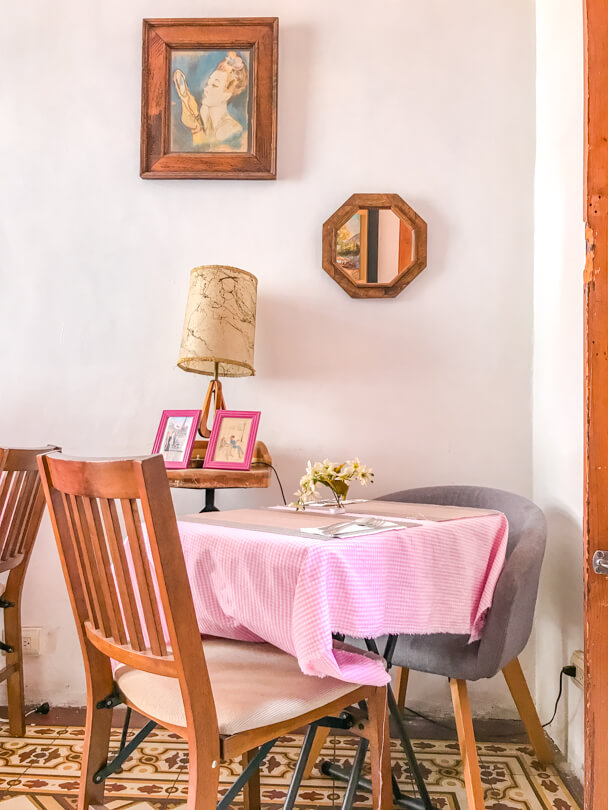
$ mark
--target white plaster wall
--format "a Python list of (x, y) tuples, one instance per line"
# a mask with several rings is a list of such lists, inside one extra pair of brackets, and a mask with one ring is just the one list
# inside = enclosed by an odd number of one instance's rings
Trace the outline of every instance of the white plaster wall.
[[(585, 257), (583, 183), (583, 16), (581, 0), (537, 0), (537, 141), (535, 206), (534, 371), (534, 497), (548, 517), (548, 543), (536, 616), (536, 695), (541, 716), (546, 719), (552, 715), (561, 667), (569, 662), (572, 651), (583, 647), (582, 526), (583, 470), (583, 270)], [(564, 697), (555, 722), (548, 730), (580, 776), (582, 772), (584, 748), (583, 694), (566, 678)]]
[[(362, 0), (291, 0), (129, 1), (33, 0), (5, 5), (0, 33), (0, 154), (0, 336), (2, 379), (0, 443), (59, 442), (72, 455), (142, 454), (151, 449), (162, 408), (195, 408), (202, 400), (205, 381), (176, 367), (190, 268), (203, 263), (229, 263), (259, 276), (256, 378), (226, 381), (228, 406), (262, 410), (260, 437), (268, 443), (288, 493), (293, 491), (307, 459), (359, 457), (376, 470), (375, 494), (439, 482), (488, 484), (531, 495), (533, 194), (534, 144), (534, 0), (488, 3), (483, 0), (386, 0), (378, 6)], [(278, 181), (144, 181), (138, 177), (141, 17), (249, 15), (280, 16)], [(424, 217), (429, 227), (428, 268), (399, 298), (388, 301), (352, 301), (321, 269), (321, 223), (354, 191), (398, 193)], [(84, 697), (80, 656), (50, 530), (45, 522), (26, 585), (24, 620), (48, 631), (47, 653), (27, 664), (28, 699), (80, 705)], [(449, 708), (444, 680), (413, 677), (413, 705), (437, 711)], [(512, 713), (503, 683), (499, 680), (473, 690), (474, 708), (481, 713)], [(278, 503), (275, 486), (270, 491), (220, 494), (221, 507)], [(201, 495), (180, 492), (175, 501), (179, 512), (199, 510)]]

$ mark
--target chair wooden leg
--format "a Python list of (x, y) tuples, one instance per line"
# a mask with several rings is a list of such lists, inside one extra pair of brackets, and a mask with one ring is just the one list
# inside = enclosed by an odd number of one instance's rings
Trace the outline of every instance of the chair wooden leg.
[(90, 652), (85, 659), (85, 666), (87, 678), (87, 708), (78, 805), (78, 810), (88, 810), (91, 805), (104, 805), (104, 781), (97, 785), (93, 780), (94, 774), (107, 763), (112, 719), (112, 709), (96, 709), (96, 703), (111, 694), (113, 690), (113, 679), (109, 659), (89, 645)]
[[(212, 762), (208, 756), (209, 748), (209, 735), (203, 730), (198, 740), (194, 729), (188, 741), (189, 758), (188, 769), (188, 796), (185, 810), (215, 810), (217, 805), (220, 767), (219, 759)], [(254, 798), (250, 790), (249, 795)]]
[(25, 735), (25, 713), (24, 692), (20, 606), (20, 602), (16, 601), (15, 606), (4, 609), (5, 642), (13, 648), (14, 652), (6, 654), (6, 667), (15, 667), (15, 671), (7, 678), (8, 716), (10, 734), (21, 737)]
[(367, 700), (369, 723), (368, 732), (372, 785), (372, 810), (390, 810), (393, 806), (389, 727), (389, 713), (387, 699), (387, 691), (385, 687), (376, 688), (375, 695)]
[(553, 755), (550, 749), (543, 729), (527, 685), (519, 660), (515, 657), (502, 671), (532, 746), (535, 752), (536, 757), (541, 764), (549, 764), (553, 762)]
[(467, 796), (468, 810), (484, 810), (484, 793), (481, 778), (466, 682), (462, 680), (450, 679), (450, 684), (455, 715), (458, 736), (463, 762), (465, 782)]
[[(258, 768), (252, 775), (243, 788), (243, 800), (244, 810), (260, 810), (261, 805), (260, 792), (260, 773)], [(245, 769), (251, 760), (256, 754), (259, 749), (255, 748), (244, 753), (241, 759), (242, 768)]]
[(317, 727), (308, 760), (303, 775), (303, 780), (310, 778), (313, 768), (319, 757), (320, 753), (324, 746), (330, 733), (330, 729), (325, 727)]
[(396, 667), (397, 675), (395, 688), (397, 705), (402, 713), (405, 706), (406, 695), (409, 675), (409, 669), (404, 667)]

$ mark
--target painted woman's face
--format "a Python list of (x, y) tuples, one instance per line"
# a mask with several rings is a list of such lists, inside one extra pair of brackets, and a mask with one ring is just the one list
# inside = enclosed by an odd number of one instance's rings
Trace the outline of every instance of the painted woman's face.
[(211, 107), (226, 103), (232, 95), (226, 90), (226, 86), (228, 79), (228, 74), (226, 71), (216, 70), (210, 76), (204, 88), (202, 102), (206, 106)]

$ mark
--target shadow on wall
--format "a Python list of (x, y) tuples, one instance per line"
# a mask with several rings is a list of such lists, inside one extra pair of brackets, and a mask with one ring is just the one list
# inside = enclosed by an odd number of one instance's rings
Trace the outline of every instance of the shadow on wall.
[[(220, 490), (216, 491), (216, 502), (221, 510), (243, 508), (253, 508), (265, 506), (282, 505), (282, 500), (280, 490), (275, 473), (273, 471), (269, 489)], [(276, 452), (273, 456), (273, 464), (280, 477), (286, 500), (288, 504), (295, 500), (295, 492), (298, 488), (300, 478), (304, 475), (308, 457), (305, 452), (299, 454), (293, 453)], [(371, 488), (363, 489), (357, 487), (357, 497), (375, 497), (371, 494)], [(329, 490), (323, 491), (327, 488), (320, 486), (319, 491), (325, 496), (329, 496)], [(264, 436), (260, 435), (260, 439), (264, 440)], [(311, 461), (317, 461), (316, 457)]]
[(541, 579), (541, 589), (542, 609), (545, 614), (551, 617), (560, 630), (562, 638), (562, 652), (564, 660), (568, 659), (572, 650), (566, 648), (567, 640), (582, 632), (583, 622), (583, 551), (582, 526), (572, 513), (560, 508), (550, 507), (544, 509), (548, 527), (547, 546)]
[[(541, 578), (535, 625), (537, 682), (537, 703), (542, 714), (550, 716), (562, 666), (568, 664), (573, 651), (583, 647), (583, 547), (581, 522), (570, 512), (556, 506), (549, 506), (544, 509), (548, 526), (547, 548)], [(568, 718), (576, 707), (567, 705), (571, 692), (565, 687), (563, 701), (556, 719), (549, 732), (562, 750), (567, 750)], [(578, 692), (572, 695), (580, 696)]]
[[(311, 285), (309, 297), (303, 289), (298, 296), (262, 293), (258, 296), (256, 326), (256, 374), (268, 381), (301, 382), (311, 377), (318, 381), (336, 380), (336, 374), (348, 374), (349, 370), (374, 369), (378, 373), (385, 367), (389, 380), (395, 376), (395, 346), (402, 348), (408, 335), (417, 342), (415, 355), (409, 353), (412, 362), (420, 366), (419, 372), (434, 377), (437, 368), (446, 363), (446, 350), (424, 317), (424, 312), (417, 305), (425, 294), (423, 281), (417, 279), (397, 299), (379, 300), (352, 300), (327, 276), (328, 286)], [(400, 357), (400, 368), (407, 366), (407, 357)], [(312, 273), (325, 274), (320, 267)], [(427, 301), (423, 309), (430, 309)], [(319, 293), (324, 297), (319, 303)], [(336, 298), (345, 299), (341, 304)]]
[[(313, 27), (308, 25), (281, 25), (280, 36), (279, 61), (278, 138), (280, 147), (278, 163), (278, 180), (293, 179), (304, 174), (305, 168), (306, 142), (308, 134), (309, 111), (311, 66), (313, 58)], [(282, 92), (282, 88), (289, 88), (289, 99)], [(282, 54), (288, 54), (289, 58), (282, 60)]]

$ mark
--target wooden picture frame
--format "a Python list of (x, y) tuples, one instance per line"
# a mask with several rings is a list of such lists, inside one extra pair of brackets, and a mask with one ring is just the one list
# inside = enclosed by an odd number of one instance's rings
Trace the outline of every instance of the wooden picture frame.
[[(329, 217), (323, 225), (322, 260), (323, 269), (353, 298), (372, 298), (379, 299), (395, 297), (423, 271), (427, 263), (427, 223), (398, 194), (354, 194)], [(390, 280), (378, 281), (378, 218), (383, 211), (390, 211), (397, 217), (399, 227), (396, 248), (398, 252), (397, 272)], [(342, 262), (339, 254), (340, 232), (356, 215), (360, 220), (358, 256), (359, 278), (353, 278)], [(372, 219), (376, 219), (375, 237), (370, 239)], [(369, 261), (372, 253), (377, 262)]]
[(143, 20), (141, 156), (141, 177), (164, 179), (276, 179), (276, 145), (278, 46), (278, 17), (266, 18), (150, 19)]

